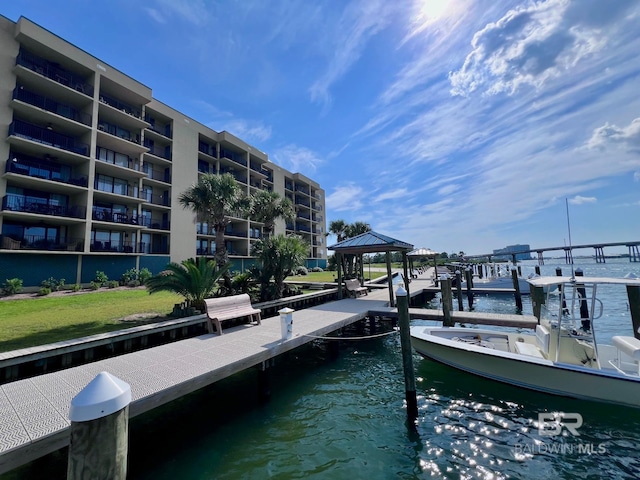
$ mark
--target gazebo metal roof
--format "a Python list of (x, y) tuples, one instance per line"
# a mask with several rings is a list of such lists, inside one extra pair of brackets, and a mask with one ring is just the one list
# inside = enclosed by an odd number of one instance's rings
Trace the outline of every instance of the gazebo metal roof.
[(407, 256), (412, 257), (422, 257), (429, 256), (438, 255), (439, 252), (434, 251), (428, 248), (421, 248), (413, 250), (411, 252), (407, 253)]
[(369, 231), (354, 237), (346, 239), (327, 248), (341, 254), (360, 254), (367, 253), (390, 252), (396, 251), (405, 252), (413, 250), (414, 246), (410, 244), (373, 231)]

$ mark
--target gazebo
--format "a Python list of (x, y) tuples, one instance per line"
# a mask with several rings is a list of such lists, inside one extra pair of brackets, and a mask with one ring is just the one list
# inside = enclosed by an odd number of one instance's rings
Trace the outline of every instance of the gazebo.
[(395, 306), (395, 302), (393, 292), (393, 285), (390, 252), (402, 252), (403, 266), (405, 289), (409, 295), (409, 281), (407, 261), (407, 252), (413, 251), (413, 245), (387, 236), (373, 231), (369, 231), (359, 235), (342, 241), (328, 247), (328, 250), (334, 251), (336, 256), (338, 272), (338, 298), (342, 298), (342, 280), (343, 276), (342, 267), (342, 255), (354, 255), (360, 258), (360, 270), (358, 273), (362, 283), (364, 276), (364, 271), (362, 258), (365, 253), (380, 253), (384, 252), (386, 256), (387, 276), (391, 307)]
[(440, 253), (427, 248), (420, 248), (411, 251), (406, 255), (409, 259), (410, 265), (410, 269), (413, 270), (413, 259), (418, 258), (425, 257), (434, 259), (435, 277), (436, 281), (438, 278), (437, 263), (436, 256)]

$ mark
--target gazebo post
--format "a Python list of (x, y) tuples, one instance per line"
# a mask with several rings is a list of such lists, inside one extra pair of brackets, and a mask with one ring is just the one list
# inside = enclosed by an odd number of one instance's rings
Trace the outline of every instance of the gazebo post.
[(338, 282), (338, 300), (342, 299), (342, 265), (342, 254), (338, 252), (335, 253), (336, 257), (336, 261), (338, 270), (337, 284)]
[(388, 250), (386, 253), (387, 278), (390, 297), (390, 306), (395, 308), (395, 303), (393, 289), (393, 281), (391, 267), (391, 262), (390, 253)]
[(363, 255), (362, 253), (358, 255), (359, 261), (359, 273), (360, 283), (362, 287), (364, 284), (364, 274), (363, 259)]

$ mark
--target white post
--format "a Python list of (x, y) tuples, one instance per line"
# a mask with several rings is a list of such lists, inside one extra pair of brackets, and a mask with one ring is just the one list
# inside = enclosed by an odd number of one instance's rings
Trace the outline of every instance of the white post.
[(292, 338), (292, 325), (293, 321), (292, 314), (294, 311), (293, 309), (286, 307), (278, 311), (280, 315), (281, 327), (281, 332), (282, 340), (286, 340)]
[(105, 372), (101, 372), (81, 391), (72, 399), (69, 415), (71, 422), (67, 476), (67, 480), (94, 479), (126, 479), (128, 442), (128, 407), (131, 400), (131, 389), (127, 383)]

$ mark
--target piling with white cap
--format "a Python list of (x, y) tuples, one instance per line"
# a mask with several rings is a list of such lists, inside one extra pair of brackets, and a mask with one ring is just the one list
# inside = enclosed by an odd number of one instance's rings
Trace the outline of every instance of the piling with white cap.
[(72, 399), (69, 415), (71, 421), (67, 479), (76, 480), (88, 478), (95, 479), (126, 479), (128, 441), (128, 408), (131, 401), (131, 390), (129, 384), (106, 372), (101, 372), (81, 391)]
[(286, 307), (278, 311), (280, 315), (281, 329), (281, 334), (282, 340), (284, 340), (292, 338), (292, 327), (293, 319), (292, 315), (294, 311), (293, 309)]

